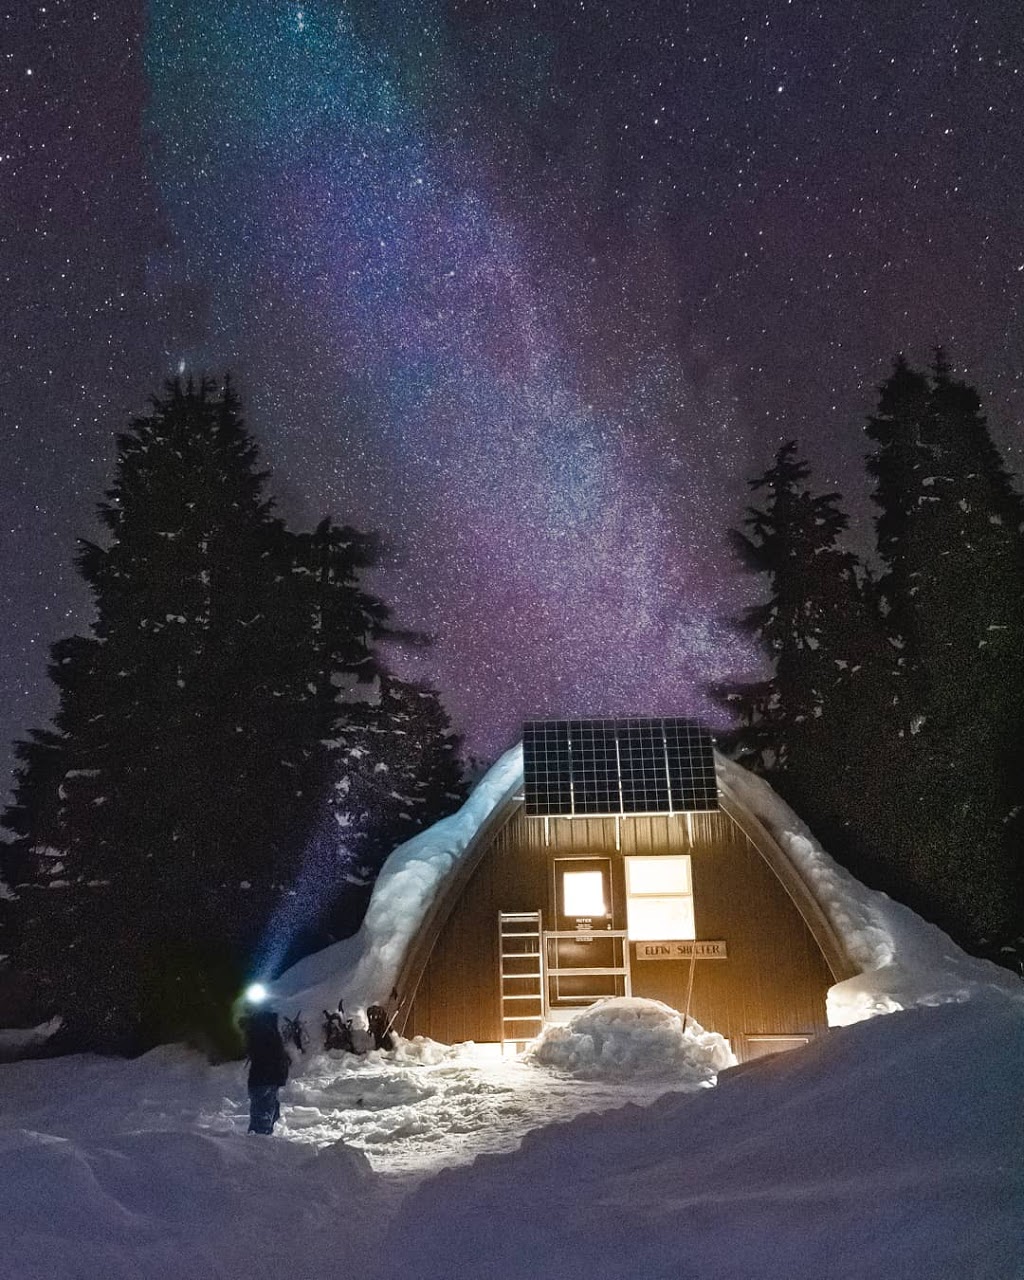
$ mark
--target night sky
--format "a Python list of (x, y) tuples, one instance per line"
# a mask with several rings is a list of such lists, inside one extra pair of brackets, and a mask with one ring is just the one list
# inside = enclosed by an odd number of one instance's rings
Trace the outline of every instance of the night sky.
[(724, 529), (740, 517), (748, 479), (787, 437), (799, 437), (822, 485), (841, 488), (864, 523), (863, 422), (896, 349), (923, 363), (938, 340), (981, 391), (1012, 470), (1024, 468), (1024, 211), (1024, 7), (1015, 0), (884, 4), (876, 0), (682, 0), (661, 4), (526, 2), (186, 0), (7, 0), (0, 30), (0, 386), (3, 623), (0, 627), (0, 738), (6, 743), (53, 709), (44, 667), (49, 643), (88, 624), (88, 599), (71, 566), (76, 536), (97, 536), (94, 506), (111, 474), (114, 435), (168, 374), (233, 371), (286, 518), (307, 526), (326, 514), (385, 534), (386, 559), (372, 582), (403, 624), (435, 633), (434, 648), (396, 657), (402, 673), (434, 680), (474, 750), (487, 755), (510, 743), (524, 715), (708, 712), (703, 685), (752, 661), (726, 622), (752, 590), (731, 565)]

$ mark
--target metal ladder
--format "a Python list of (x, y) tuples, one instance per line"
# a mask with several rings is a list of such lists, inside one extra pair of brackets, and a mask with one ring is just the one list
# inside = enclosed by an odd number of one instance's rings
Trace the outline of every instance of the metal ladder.
[(540, 1034), (543, 1026), (544, 995), (543, 953), (541, 944), (542, 920), (540, 912), (502, 913), (498, 917), (502, 1035), (504, 1045), (515, 1045), (520, 1048)]

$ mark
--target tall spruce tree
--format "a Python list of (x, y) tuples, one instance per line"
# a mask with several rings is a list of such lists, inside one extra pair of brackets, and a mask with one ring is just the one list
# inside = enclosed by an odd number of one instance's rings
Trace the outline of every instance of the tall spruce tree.
[(374, 857), (454, 810), (465, 797), (460, 739), (453, 731), (447, 714), (436, 692), (423, 684), (405, 681), (385, 672), (380, 681), (379, 699), (365, 710), (362, 724), (355, 726), (352, 736), (363, 749), (363, 766), (354, 778), (357, 803), (371, 818), (367, 824), (373, 833)]
[(875, 447), (867, 462), (875, 487), (880, 577), (872, 584), (834, 540), (846, 525), (830, 495), (813, 500), (804, 487), (807, 472), (788, 445), (753, 487), (768, 491), (766, 506), (748, 514), (749, 536), (733, 535), (747, 566), (770, 576), (772, 599), (747, 614), (745, 625), (761, 642), (774, 668), (768, 680), (718, 691), (742, 719), (734, 740), (751, 765), (770, 776), (853, 871), (932, 918), (965, 944), (1010, 961), (1024, 931), (1022, 846), (1024, 842), (1024, 526), (1020, 501), (989, 434), (975, 390), (954, 378), (940, 351), (930, 378), (898, 357), (866, 430)]
[(203, 1028), (222, 1029), (242, 971), (254, 962), (281, 961), (354, 926), (379, 864), (394, 845), (457, 805), (462, 793), (457, 741), (434, 691), (395, 680), (379, 664), (375, 646), (389, 631), (387, 610), (359, 581), (376, 559), (376, 539), (326, 519), (311, 533), (292, 533), (273, 513), (233, 388), (177, 381), (118, 440), (117, 475), (99, 511), (110, 538), (104, 546), (83, 542), (78, 566), (93, 592), (96, 614), (90, 633), (57, 642), (50, 670), (60, 696), (53, 729), (34, 731), (19, 745), (15, 800), (2, 819), (15, 838), (0, 850), (0, 871), (17, 892), (4, 909), (19, 969), (35, 986), (39, 1014), (61, 1012), (73, 1044), (132, 1049)]
[(745, 532), (731, 531), (734, 547), (747, 568), (766, 576), (769, 599), (746, 612), (739, 626), (758, 640), (771, 668), (767, 679), (753, 683), (720, 685), (714, 692), (741, 722), (726, 740), (746, 764), (769, 778), (845, 863), (870, 882), (889, 887), (884, 854), (893, 817), (891, 803), (883, 796), (881, 775), (898, 733), (892, 714), (896, 657), (879, 617), (872, 582), (838, 541), (848, 524), (837, 493), (814, 495), (809, 487), (809, 467), (798, 457), (795, 442), (780, 448), (771, 468), (750, 486), (766, 495), (763, 507), (748, 509)]
[(332, 933), (343, 936), (358, 924), (380, 865), (393, 848), (459, 807), (466, 795), (462, 745), (436, 692), (423, 684), (404, 681), (385, 671), (380, 673), (376, 698), (358, 705), (341, 736), (335, 774), (333, 812), (352, 890), (336, 903), (327, 920)]
[(285, 893), (332, 777), (324, 739), (338, 728), (343, 684), (373, 674), (372, 644), (386, 617), (384, 607), (354, 585), (369, 553), (364, 539), (326, 524), (306, 539), (289, 534), (272, 516), (255, 444), (245, 429), (232, 387), (174, 382), (119, 440), (116, 478), (99, 513), (111, 537), (107, 545), (84, 544), (78, 564), (96, 599), (92, 635), (58, 642), (51, 670), (61, 697), (53, 731), (36, 732), (21, 746), (15, 801), (3, 819), (16, 838), (4, 862), (18, 867), (17, 960), (38, 982), (43, 1004), (63, 1013), (74, 1041), (102, 1047), (133, 1047), (185, 1030), (203, 999), (199, 986), (218, 970), (229, 983), (255, 945), (276, 898)]
[(892, 639), (900, 652), (898, 779), (907, 820), (893, 846), (907, 899), (968, 944), (1021, 927), (1021, 815), (1024, 796), (1021, 726), (1024, 721), (1024, 544), (1021, 537), (1021, 505), (989, 434), (976, 391), (954, 378), (940, 352), (929, 380), (900, 359), (882, 389), (878, 411), (868, 422), (868, 436), (877, 446), (867, 465), (876, 479), (878, 550), (884, 569), (879, 586)]
[(769, 471), (750, 483), (754, 492), (765, 491), (764, 507), (747, 509), (746, 532), (730, 531), (734, 546), (746, 568), (767, 576), (770, 599), (748, 610), (740, 625), (759, 641), (772, 668), (768, 678), (752, 685), (724, 686), (718, 694), (740, 717), (741, 727), (734, 737), (741, 756), (757, 770), (770, 775), (805, 812), (827, 813), (837, 791), (847, 784), (855, 767), (855, 741), (871, 733), (859, 709), (877, 698), (889, 661), (888, 647), (859, 574), (856, 557), (840, 547), (837, 540), (848, 524), (835, 492), (814, 496), (808, 486), (809, 469), (792, 441), (780, 448)]

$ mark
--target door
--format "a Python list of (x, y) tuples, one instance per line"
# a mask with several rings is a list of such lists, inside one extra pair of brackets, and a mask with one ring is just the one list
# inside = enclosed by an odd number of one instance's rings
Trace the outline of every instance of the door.
[(623, 955), (625, 941), (613, 929), (613, 911), (611, 859), (606, 857), (556, 858), (553, 863), (553, 918), (556, 922), (554, 931), (545, 935), (546, 962), (549, 973), (548, 1002), (550, 1007), (585, 1006), (603, 997), (628, 994)]

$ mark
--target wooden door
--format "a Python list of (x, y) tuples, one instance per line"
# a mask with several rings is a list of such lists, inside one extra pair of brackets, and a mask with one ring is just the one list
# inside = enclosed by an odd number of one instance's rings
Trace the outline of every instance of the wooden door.
[(556, 936), (548, 938), (546, 964), (551, 971), (548, 987), (549, 1006), (554, 1007), (586, 1006), (601, 997), (626, 994), (622, 965), (622, 939), (612, 935), (614, 909), (610, 857), (554, 858), (552, 888), (554, 931)]

